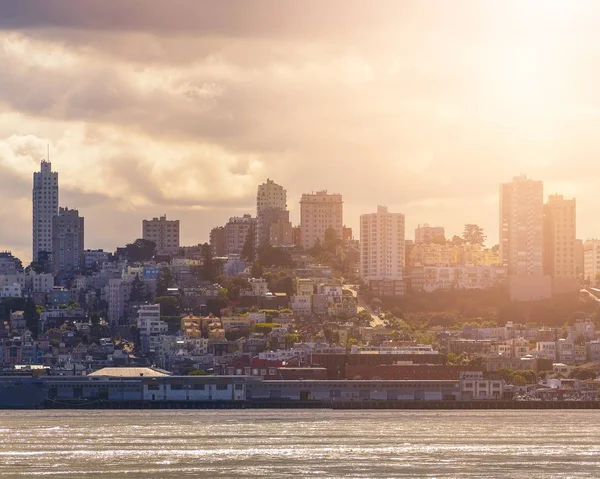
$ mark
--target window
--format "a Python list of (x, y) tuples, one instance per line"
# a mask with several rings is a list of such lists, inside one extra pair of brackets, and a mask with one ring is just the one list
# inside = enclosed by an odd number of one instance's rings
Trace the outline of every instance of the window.
[(216, 390), (221, 391), (227, 390), (228, 389), (228, 385), (226, 384), (217, 384), (216, 386)]
[(155, 391), (160, 389), (160, 385), (156, 385), (153, 384), (149, 385), (148, 386), (148, 390), (150, 390)]
[(203, 384), (193, 384), (193, 385), (192, 389), (197, 390), (203, 390), (205, 389), (205, 385)]

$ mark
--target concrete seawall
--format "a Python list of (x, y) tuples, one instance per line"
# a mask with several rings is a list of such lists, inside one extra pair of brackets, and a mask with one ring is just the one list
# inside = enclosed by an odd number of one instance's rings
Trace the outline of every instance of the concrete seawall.
[(88, 401), (80, 401), (76, 400), (64, 401), (47, 400), (42, 407), (46, 409), (317, 409), (350, 410), (449, 410), (532, 409), (600, 409), (600, 401), (514, 401), (510, 400), (468, 401), (322, 401), (251, 400), (247, 401), (113, 401), (106, 400)]

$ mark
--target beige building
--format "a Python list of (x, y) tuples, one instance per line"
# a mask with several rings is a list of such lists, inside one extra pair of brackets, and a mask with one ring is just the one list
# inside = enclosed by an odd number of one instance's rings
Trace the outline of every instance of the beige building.
[(266, 208), (278, 208), (284, 210), (287, 208), (287, 194), (285, 189), (281, 186), (277, 184), (271, 179), (267, 179), (266, 182), (258, 186), (257, 197), (257, 217)]
[(491, 248), (484, 248), (480, 245), (476, 244), (475, 245), (465, 244), (458, 248), (459, 250), (459, 263), (466, 265), (476, 265), (493, 266), (501, 264), (500, 254), (499, 251)]
[(225, 227), (225, 253), (227, 256), (234, 255), (240, 255), (241, 253), (248, 234), (252, 228), (256, 227), (256, 219), (247, 214), (241, 217), (231, 217)]
[(509, 183), (501, 184), (500, 189), (500, 253), (503, 265), (507, 267), (509, 275), (524, 276), (541, 276), (543, 272), (543, 183), (521, 176)]
[(154, 218), (151, 220), (143, 220), (143, 239), (151, 241), (156, 244), (156, 253), (160, 255), (174, 255), (178, 253), (180, 242), (180, 224), (179, 220), (167, 220), (166, 215), (164, 215), (159, 218)]
[(594, 239), (589, 239), (584, 244), (584, 280), (589, 281), (591, 285), (595, 285), (597, 276), (600, 271), (600, 240)]
[(443, 244), (431, 243), (414, 244), (410, 250), (409, 259), (411, 266), (440, 265), (446, 265), (457, 264), (459, 261), (459, 251), (458, 247), (447, 243)]
[(318, 239), (322, 244), (325, 237), (325, 232), (329, 229), (333, 229), (341, 240), (342, 236), (343, 220), (343, 202), (341, 194), (328, 194), (326, 189), (315, 193), (307, 194), (303, 194), (300, 203), (301, 227), (301, 243), (303, 247), (307, 249), (311, 248), (316, 244)]
[(256, 234), (255, 244), (259, 246), (266, 242), (276, 247), (283, 246), (288, 246), (292, 244), (292, 227), (287, 209), (287, 194), (285, 189), (268, 178), (266, 182), (258, 186), (257, 195)]
[(363, 281), (382, 280), (403, 280), (405, 261), (405, 218), (403, 213), (389, 213), (386, 206), (377, 206), (377, 213), (363, 214), (360, 219), (360, 242), (361, 254), (360, 271)]
[(445, 238), (445, 231), (444, 227), (436, 226), (431, 226), (426, 223), (422, 225), (419, 225), (415, 230), (415, 244), (430, 243), (436, 238), (440, 237), (440, 236)]
[(544, 227), (543, 231), (544, 245), (544, 273), (549, 275), (553, 278), (577, 278), (576, 265), (576, 204), (575, 199), (564, 199), (562, 195), (551, 195), (544, 207)]

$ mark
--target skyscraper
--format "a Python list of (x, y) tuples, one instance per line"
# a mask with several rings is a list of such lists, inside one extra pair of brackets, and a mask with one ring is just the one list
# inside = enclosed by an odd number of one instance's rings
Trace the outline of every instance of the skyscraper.
[(259, 246), (268, 241), (273, 246), (291, 245), (291, 224), (289, 220), (289, 213), (287, 210), (287, 197), (286, 190), (268, 178), (266, 182), (258, 186), (257, 196), (256, 234), (255, 241), (255, 245)]
[(363, 281), (380, 280), (402, 280), (405, 263), (405, 215), (400, 213), (389, 213), (386, 206), (377, 206), (377, 213), (363, 214), (360, 218), (360, 244), (361, 252), (360, 271)]
[(179, 220), (167, 220), (166, 215), (164, 215), (159, 218), (154, 218), (151, 220), (143, 220), (143, 239), (154, 242), (156, 246), (156, 254), (163, 255), (175, 255), (178, 253), (180, 244), (180, 224)]
[(342, 239), (343, 217), (343, 202), (341, 194), (328, 194), (326, 189), (315, 193), (307, 194), (303, 194), (300, 202), (301, 212), (301, 244), (306, 249), (310, 249), (319, 241), (323, 244), (325, 237), (325, 232), (329, 229), (333, 229), (336, 233), (338, 238)]
[(78, 210), (65, 208), (61, 207), (57, 216), (52, 219), (52, 254), (53, 268), (55, 273), (76, 271), (84, 267), (84, 218), (79, 216)]
[(33, 254), (32, 261), (37, 261), (41, 260), (40, 253), (45, 253), (48, 257), (52, 251), (52, 220), (58, 213), (59, 190), (58, 183), (58, 172), (52, 172), (51, 163), (47, 161), (41, 161), (40, 172), (34, 172), (33, 177), (33, 189), (32, 193), (33, 203)]
[(544, 207), (544, 227), (543, 231), (544, 247), (543, 257), (544, 261), (544, 273), (549, 275), (553, 278), (577, 278), (576, 255), (576, 199), (564, 199), (562, 195), (551, 195)]
[(543, 269), (543, 183), (521, 176), (515, 178), (511, 183), (500, 184), (500, 255), (502, 264), (508, 268), (508, 274), (512, 276), (542, 276)]

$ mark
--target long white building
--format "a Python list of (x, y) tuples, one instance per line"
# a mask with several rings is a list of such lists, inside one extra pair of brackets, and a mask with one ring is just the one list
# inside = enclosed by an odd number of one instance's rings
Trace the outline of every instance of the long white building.
[(405, 216), (401, 213), (389, 213), (386, 206), (378, 206), (376, 213), (365, 214), (361, 215), (360, 224), (360, 242), (361, 252), (360, 271), (363, 281), (380, 280), (402, 280), (405, 263)]
[(33, 174), (33, 189), (32, 193), (33, 205), (33, 255), (32, 260), (37, 261), (41, 252), (51, 254), (52, 250), (52, 220), (58, 213), (59, 196), (58, 173), (52, 171), (51, 163), (47, 161), (42, 161), (40, 167), (40, 171)]

